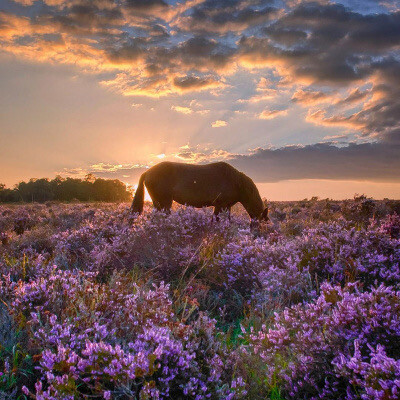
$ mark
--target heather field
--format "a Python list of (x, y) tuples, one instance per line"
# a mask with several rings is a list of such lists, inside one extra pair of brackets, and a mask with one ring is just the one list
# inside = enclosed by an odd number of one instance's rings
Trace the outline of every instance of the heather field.
[(312, 200), (269, 203), (271, 224), (250, 232), (248, 216), (238, 206), (230, 221), (225, 215), (217, 222), (212, 222), (212, 210), (178, 207), (169, 215), (156, 212), (148, 204), (143, 215), (133, 218), (128, 212), (128, 204), (54, 204), (0, 205), (0, 399), (272, 399), (369, 399), (394, 400), (400, 397), (400, 201), (376, 201), (360, 196), (348, 201)]

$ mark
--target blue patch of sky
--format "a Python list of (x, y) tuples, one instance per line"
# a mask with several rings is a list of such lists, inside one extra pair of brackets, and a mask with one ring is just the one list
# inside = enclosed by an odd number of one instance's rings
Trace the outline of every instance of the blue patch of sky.
[(390, 13), (389, 8), (385, 5), (389, 4), (395, 6), (400, 7), (400, 1), (394, 1), (386, 0), (388, 1), (366, 0), (336, 0), (335, 3), (344, 5), (346, 7), (354, 11), (364, 15), (373, 14), (386, 13)]
[(0, 11), (9, 12), (15, 15), (20, 16), (26, 16), (30, 18), (33, 18), (46, 13), (50, 12), (53, 8), (42, 1), (36, 1), (30, 5), (24, 5), (20, 3), (15, 2), (11, 0), (0, 0)]

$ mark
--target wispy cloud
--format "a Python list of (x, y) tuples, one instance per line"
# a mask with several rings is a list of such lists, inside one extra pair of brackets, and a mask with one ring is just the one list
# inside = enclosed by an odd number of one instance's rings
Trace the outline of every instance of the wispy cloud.
[(222, 149), (215, 149), (210, 146), (198, 145), (194, 146), (184, 145), (176, 152), (171, 154), (172, 157), (178, 161), (182, 161), (192, 163), (197, 163), (212, 162), (217, 161), (228, 160), (235, 156), (234, 154)]
[(193, 107), (192, 104), (189, 106), (183, 106), (175, 105), (171, 106), (171, 108), (173, 111), (187, 115), (196, 114), (202, 115), (206, 115), (208, 114), (210, 110), (206, 109), (198, 109), (200, 108), (196, 107), (196, 104), (192, 102), (193, 103)]
[(301, 89), (296, 91), (293, 95), (291, 99), (292, 102), (298, 103), (302, 105), (307, 106), (335, 101), (339, 96), (335, 93), (331, 93), (323, 91), (319, 91), (303, 90)]
[(287, 109), (285, 110), (265, 110), (261, 112), (258, 116), (259, 119), (268, 120), (270, 120), (279, 117), (284, 116), (288, 114), (288, 110)]
[(193, 111), (190, 107), (176, 106), (171, 106), (171, 109), (177, 112), (184, 114), (192, 114), (193, 112)]
[(227, 126), (227, 122), (223, 120), (217, 120), (213, 122), (212, 121), (212, 125), (211, 123), (212, 128), (216, 128), (225, 127)]

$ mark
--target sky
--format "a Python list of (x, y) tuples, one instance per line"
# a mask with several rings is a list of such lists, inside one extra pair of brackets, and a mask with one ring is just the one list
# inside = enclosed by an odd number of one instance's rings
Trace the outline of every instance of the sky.
[(261, 0), (0, 0), (0, 182), (12, 186), (21, 180), (59, 175), (81, 177), (89, 173), (134, 184), (147, 168), (163, 160), (196, 163), (226, 161), (253, 178), (264, 197), (273, 200), (286, 200), (310, 197), (350, 198), (356, 193), (379, 198), (400, 198), (400, 1), (378, 0), (343, 1)]

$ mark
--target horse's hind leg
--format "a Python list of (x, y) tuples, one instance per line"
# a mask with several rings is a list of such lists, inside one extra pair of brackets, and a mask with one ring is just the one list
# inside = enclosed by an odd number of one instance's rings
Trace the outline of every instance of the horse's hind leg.
[(173, 200), (172, 192), (169, 183), (162, 179), (152, 180), (151, 179), (146, 183), (146, 187), (151, 198), (154, 206), (157, 210), (166, 212), (170, 212)]
[(164, 211), (162, 212), (170, 213), (173, 201), (172, 196), (167, 195), (163, 195), (152, 193), (149, 191), (150, 196), (152, 199), (154, 207), (159, 211)]

